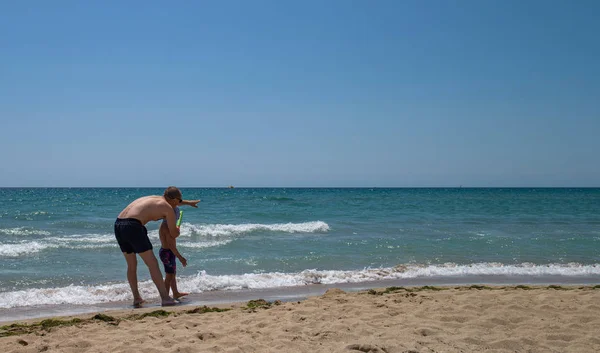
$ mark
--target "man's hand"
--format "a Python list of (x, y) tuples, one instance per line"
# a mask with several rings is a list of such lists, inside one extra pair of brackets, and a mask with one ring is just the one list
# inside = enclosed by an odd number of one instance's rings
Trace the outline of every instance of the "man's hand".
[(202, 200), (184, 200), (182, 203), (186, 205), (188, 205), (192, 207), (197, 208), (197, 203), (198, 203)]
[(182, 256), (180, 256), (179, 259), (181, 263), (183, 266), (184, 267), (188, 266), (187, 265), (187, 260)]

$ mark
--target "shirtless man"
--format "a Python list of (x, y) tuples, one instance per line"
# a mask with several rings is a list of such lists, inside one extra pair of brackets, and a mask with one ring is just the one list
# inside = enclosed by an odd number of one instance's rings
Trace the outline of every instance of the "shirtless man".
[(168, 295), (157, 260), (152, 250), (152, 245), (147, 235), (146, 222), (165, 219), (171, 237), (176, 238), (180, 235), (176, 223), (174, 209), (183, 202), (181, 191), (173, 185), (164, 190), (164, 196), (147, 196), (139, 198), (130, 203), (118, 216), (114, 226), (115, 236), (124, 255), (127, 263), (127, 276), (134, 299), (134, 307), (140, 307), (143, 301), (138, 290), (137, 273), (137, 260), (136, 253), (140, 256), (149, 269), (151, 277), (161, 296), (162, 306), (171, 306), (177, 303)]

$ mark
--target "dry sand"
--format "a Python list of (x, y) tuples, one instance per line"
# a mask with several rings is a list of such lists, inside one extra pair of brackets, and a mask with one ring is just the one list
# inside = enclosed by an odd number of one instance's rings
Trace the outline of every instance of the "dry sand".
[(90, 319), (93, 315), (81, 315), (85, 321), (72, 326), (64, 326), (47, 329), (35, 328), (33, 332), (0, 337), (1, 352), (297, 352), (341, 352), (345, 353), (380, 352), (600, 352), (600, 286), (592, 287), (570, 287), (566, 290), (543, 287), (477, 289), (466, 287), (407, 291), (402, 288), (385, 294), (382, 289), (353, 293), (332, 289), (322, 296), (309, 298), (301, 302), (288, 302), (266, 308), (244, 309), (245, 303), (229, 306), (232, 310), (225, 312), (185, 313), (196, 307), (186, 306), (165, 309), (173, 314), (167, 317), (147, 317), (140, 319), (125, 318), (129, 315), (149, 312), (158, 308), (107, 312), (103, 313), (121, 320), (111, 323)]

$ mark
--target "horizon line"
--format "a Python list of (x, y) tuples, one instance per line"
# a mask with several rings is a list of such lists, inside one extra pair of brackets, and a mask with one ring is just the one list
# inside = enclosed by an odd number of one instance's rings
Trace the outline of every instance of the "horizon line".
[[(238, 186), (177, 186), (178, 188), (187, 189), (252, 189), (269, 188), (282, 189), (286, 188), (291, 189), (344, 189), (433, 189), (501, 189), (506, 188), (515, 189), (538, 188), (536, 189), (584, 188), (591, 189), (600, 188), (600, 186), (464, 186), (459, 186)], [(76, 188), (87, 189), (115, 188), (130, 189), (149, 189), (164, 188), (167, 186), (0, 186), (0, 189), (28, 189), (43, 188), (72, 189)]]

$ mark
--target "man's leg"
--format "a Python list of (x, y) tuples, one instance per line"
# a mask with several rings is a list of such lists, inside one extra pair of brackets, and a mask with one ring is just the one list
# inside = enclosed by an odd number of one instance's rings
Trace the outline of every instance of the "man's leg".
[(127, 277), (134, 299), (133, 303), (134, 307), (139, 306), (143, 301), (139, 293), (138, 287), (137, 274), (137, 258), (135, 253), (123, 253), (127, 263)]
[(146, 251), (139, 254), (147, 266), (149, 270), (152, 279), (158, 290), (160, 294), (163, 306), (175, 305), (176, 303), (168, 294), (166, 289), (165, 284), (162, 278), (162, 274), (159, 268), (157, 259), (151, 249)]

